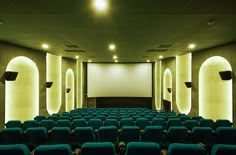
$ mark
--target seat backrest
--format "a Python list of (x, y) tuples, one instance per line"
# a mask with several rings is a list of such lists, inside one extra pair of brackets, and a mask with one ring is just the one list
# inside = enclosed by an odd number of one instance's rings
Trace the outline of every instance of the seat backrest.
[(232, 127), (232, 124), (229, 120), (225, 119), (219, 119), (217, 120), (216, 120), (215, 124), (215, 128), (222, 127)]
[(170, 127), (177, 126), (181, 126), (181, 123), (179, 118), (171, 118), (173, 119), (168, 119), (167, 123), (168, 129)]
[(134, 124), (134, 122), (132, 118), (124, 118), (122, 119), (121, 120), (121, 126), (133, 126)]
[(187, 120), (184, 122), (184, 126), (189, 130), (192, 130), (193, 126), (194, 127), (200, 126), (199, 125), (197, 120)]
[(213, 129), (214, 129), (214, 121), (211, 119), (200, 119), (199, 122), (200, 126), (203, 127), (209, 127)]
[(41, 145), (36, 148), (34, 152), (34, 155), (72, 155), (73, 153), (73, 152), (69, 144), (55, 144), (53, 145)]
[(160, 155), (160, 145), (156, 143), (152, 142), (132, 142), (128, 143), (126, 149), (126, 153), (124, 154), (129, 155)]
[(24, 144), (11, 144), (7, 145), (0, 145), (0, 154), (3, 155), (31, 155), (30, 151), (26, 145)]
[(6, 128), (17, 128), (15, 127), (21, 128), (22, 126), (22, 124), (20, 120), (10, 120), (5, 124), (6, 126)]
[(187, 128), (183, 126), (177, 126), (173, 127), (169, 127), (168, 132), (168, 134), (167, 139), (168, 143), (186, 143), (187, 141), (188, 136), (187, 133)]
[(165, 128), (165, 119), (163, 118), (153, 118), (152, 123), (153, 126), (163, 126), (161, 127)]
[(116, 119), (106, 119), (105, 122), (104, 126), (114, 126), (118, 127), (118, 120)]
[(82, 118), (83, 119), (74, 119), (72, 122), (71, 128), (73, 129), (77, 127), (84, 127), (88, 124), (86, 124), (86, 120)]
[(52, 141), (54, 144), (70, 144), (70, 128), (68, 127), (53, 127), (51, 131), (51, 135)]
[(73, 141), (81, 146), (85, 143), (88, 142), (93, 142), (95, 141), (95, 137), (94, 132), (92, 127), (76, 127), (74, 130), (74, 135), (71, 137), (73, 137)]
[(168, 155), (207, 155), (207, 152), (204, 147), (199, 144), (183, 144), (177, 143), (173, 143), (169, 145), (168, 150)]
[(70, 121), (66, 119), (61, 119), (57, 121), (56, 126), (59, 127), (69, 127), (70, 129), (71, 126)]
[(99, 128), (98, 135), (98, 140), (101, 142), (111, 142), (115, 144), (115, 142), (116, 144), (118, 140), (117, 127), (115, 126), (103, 126)]
[(37, 121), (35, 120), (27, 120), (23, 122), (22, 128), (24, 131), (31, 127), (38, 127), (39, 125)]
[(192, 136), (191, 141), (193, 143), (202, 143), (208, 146), (212, 145), (214, 142), (215, 144), (214, 139), (214, 135), (212, 129), (213, 128), (207, 127), (195, 127), (192, 129), (191, 138)]
[(213, 146), (211, 150), (211, 154), (209, 155), (236, 155), (236, 145), (231, 145), (221, 144), (217, 144)]
[(43, 127), (31, 127), (33, 128), (29, 128), (26, 130), (26, 134), (27, 140), (29, 144), (30, 145), (34, 147), (37, 147), (38, 145), (42, 145), (47, 143), (48, 142), (48, 138), (47, 129)]
[(81, 148), (81, 155), (96, 155), (94, 154), (101, 155), (115, 155), (115, 149), (114, 144), (113, 144), (109, 142), (88, 142), (84, 144), (83, 144)]
[(236, 128), (230, 127), (217, 127), (216, 129), (216, 133), (217, 143), (224, 144), (236, 144)]
[(122, 141), (126, 143), (131, 142), (139, 142), (141, 137), (139, 136), (141, 135), (140, 132), (140, 128), (137, 126), (123, 126), (121, 129), (121, 133), (119, 139), (120, 137), (119, 141)]
[(21, 128), (4, 128), (1, 132), (1, 143), (4, 144), (20, 144), (24, 142), (23, 129)]
[(179, 118), (181, 122), (185, 122), (186, 120), (190, 120), (190, 117), (186, 115), (181, 115), (183, 116), (179, 116)]
[(38, 115), (34, 117), (34, 121), (35, 120), (39, 122), (41, 122), (41, 121), (46, 119), (46, 116), (42, 115)]
[(190, 119), (199, 121), (204, 118), (201, 116), (192, 116), (192, 118)]
[(149, 119), (147, 118), (138, 118), (136, 121), (136, 126), (139, 126), (141, 130), (144, 130), (147, 125), (148, 127), (149, 123)]
[(163, 127), (161, 126), (146, 126), (145, 131), (144, 129), (144, 133), (142, 137), (142, 141), (145, 142), (155, 142), (161, 144), (163, 141), (163, 135), (164, 137), (163, 132), (164, 134)]
[(102, 121), (99, 119), (90, 119), (88, 123), (88, 126), (91, 126), (94, 130), (98, 129), (100, 129), (98, 128), (102, 126)]
[(40, 124), (41, 127), (45, 127), (47, 130), (51, 130), (54, 126), (55, 125), (53, 120), (42, 120)]

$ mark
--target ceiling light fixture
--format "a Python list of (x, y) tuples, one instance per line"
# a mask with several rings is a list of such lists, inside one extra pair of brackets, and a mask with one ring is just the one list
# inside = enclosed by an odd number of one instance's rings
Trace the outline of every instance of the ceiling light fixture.
[(93, 0), (93, 5), (94, 9), (98, 12), (105, 12), (108, 8), (108, 1), (106, 0)]
[(118, 57), (119, 56), (113, 55), (113, 59), (117, 59)]
[(78, 54), (77, 56), (75, 56), (76, 59), (80, 59), (79, 58)]
[(160, 54), (159, 59), (162, 59), (164, 57), (161, 55)]
[(110, 50), (113, 51), (117, 48), (116, 47), (115, 44), (110, 44), (109, 47)]
[(44, 49), (48, 49), (49, 47), (49, 45), (47, 44), (42, 44), (42, 48)]
[(93, 61), (89, 60), (88, 60), (89, 63)]
[(194, 49), (196, 45), (194, 44), (189, 44), (188, 47), (190, 49)]
[(146, 62), (150, 62), (150, 60), (146, 60)]
[(118, 61), (119, 60), (115, 60), (116, 64)]

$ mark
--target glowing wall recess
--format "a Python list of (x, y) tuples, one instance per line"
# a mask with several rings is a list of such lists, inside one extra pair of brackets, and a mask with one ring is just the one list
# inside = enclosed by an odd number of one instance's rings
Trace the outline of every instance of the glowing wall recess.
[(215, 57), (208, 58), (201, 66), (199, 73), (199, 115), (203, 116), (205, 118), (210, 118), (214, 120), (219, 119), (228, 119), (232, 122), (232, 79), (228, 80), (222, 80), (219, 73), (221, 71), (228, 71), (226, 70), (232, 71), (231, 65), (229, 63), (225, 58), (218, 56), (213, 56)]
[(26, 57), (20, 56), (16, 57), (9, 62), (7, 66), (6, 71), (13, 71), (18, 72), (18, 74), (15, 80), (16, 81), (10, 81), (6, 80), (5, 83), (5, 123), (9, 120), (21, 120), (22, 122), (26, 120), (34, 118), (35, 116), (39, 114), (39, 72), (37, 67), (35, 63), (30, 59)]
[(70, 111), (74, 109), (74, 91), (75, 93), (74, 89), (75, 91), (74, 86), (74, 73), (72, 69), (68, 69), (66, 73), (66, 84), (65, 89), (66, 87), (65, 94), (65, 109), (66, 111)]
[(168, 67), (167, 70), (166, 68), (164, 72), (163, 83), (163, 99), (171, 102), (171, 111), (172, 109), (172, 74), (170, 69)]
[(77, 88), (76, 95), (77, 93), (76, 97), (76, 101), (77, 99), (76, 104), (76, 108), (82, 108), (83, 98), (84, 100), (83, 93), (83, 83), (84, 85), (83, 80), (83, 63), (79, 61), (77, 61), (77, 70), (76, 68), (77, 72), (77, 78), (76, 76), (77, 80), (75, 81), (77, 81), (76, 86)]
[(162, 78), (161, 71), (161, 61), (157, 61), (156, 63), (155, 61), (155, 77), (154, 84), (155, 88), (154, 86), (155, 90), (155, 106), (156, 110), (161, 110), (161, 101), (162, 103), (161, 98), (161, 76)]
[(47, 71), (46, 78), (47, 82), (53, 82), (52, 87), (50, 88), (46, 88), (46, 98), (47, 110), (49, 114), (51, 114), (59, 112), (61, 105), (61, 67), (61, 56), (58, 56), (47, 53), (46, 58), (46, 67)]
[(191, 82), (192, 80), (191, 74), (192, 68), (192, 54), (190, 53), (182, 56), (177, 56), (176, 59), (176, 101), (177, 107), (180, 113), (189, 114), (189, 113), (191, 109), (191, 88), (188, 88), (185, 84), (185, 82)]

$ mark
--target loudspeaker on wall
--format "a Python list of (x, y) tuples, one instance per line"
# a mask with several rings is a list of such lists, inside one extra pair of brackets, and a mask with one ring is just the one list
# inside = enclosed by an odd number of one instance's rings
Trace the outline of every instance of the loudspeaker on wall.
[(18, 73), (19, 72), (11, 71), (6, 71), (4, 75), (5, 76), (5, 80), (8, 81), (15, 81), (17, 77)]
[(233, 76), (232, 73), (233, 72), (229, 70), (227, 71), (220, 71), (219, 73), (222, 80), (231, 80)]

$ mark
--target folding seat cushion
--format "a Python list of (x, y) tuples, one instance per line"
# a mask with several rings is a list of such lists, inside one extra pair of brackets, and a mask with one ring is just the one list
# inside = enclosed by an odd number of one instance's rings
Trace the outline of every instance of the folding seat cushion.
[(160, 155), (160, 145), (156, 143), (152, 142), (131, 142), (127, 144), (126, 151), (125, 155)]
[(169, 145), (168, 150), (168, 155), (207, 155), (207, 152), (205, 148), (199, 144), (183, 144), (177, 143), (173, 143)]
[(138, 118), (136, 121), (136, 126), (139, 126), (141, 130), (144, 130), (147, 125), (148, 127), (149, 123), (149, 119), (147, 118)]
[(3, 155), (31, 155), (31, 153), (27, 146), (24, 144), (11, 144), (7, 145), (0, 145), (0, 154)]
[(139, 138), (141, 138), (140, 129), (138, 126), (123, 126), (121, 129), (121, 133), (119, 139), (120, 137), (119, 141), (122, 141), (126, 143), (127, 144), (129, 142), (138, 142), (142, 139)]
[(55, 145), (41, 145), (36, 148), (34, 152), (34, 155), (72, 155), (73, 153), (73, 152), (69, 144), (57, 144)]
[(94, 154), (99, 155), (115, 155), (115, 149), (114, 144), (113, 144), (110, 142), (88, 142), (84, 144), (83, 144), (81, 148), (81, 155), (96, 155)]
[(144, 133), (142, 137), (142, 141), (145, 142), (153, 142), (161, 144), (163, 141), (164, 136), (163, 133), (164, 135), (163, 127), (161, 126), (146, 126), (146, 129), (145, 127)]
[(217, 120), (216, 120), (215, 124), (215, 128), (222, 127), (232, 127), (232, 124), (229, 120), (225, 119), (219, 119)]
[(20, 144), (25, 142), (25, 140), (23, 134), (23, 129), (21, 128), (4, 128), (1, 132), (1, 143), (4, 144)]
[(22, 127), (24, 131), (31, 127), (38, 127), (39, 126), (38, 121), (34, 120), (26, 120), (25, 122), (24, 120)]
[(40, 126), (46, 128), (47, 130), (48, 131), (52, 129), (55, 125), (53, 120), (42, 120), (40, 124)]
[(236, 145), (231, 145), (221, 144), (217, 144), (213, 146), (211, 150), (211, 154), (209, 155), (236, 155)]
[(111, 143), (116, 144), (118, 140), (117, 127), (115, 126), (103, 126), (99, 128), (98, 134), (98, 138), (99, 142), (113, 142)]
[(43, 127), (35, 127), (31, 128), (28, 128), (26, 131), (27, 142), (28, 144), (29, 145), (33, 147), (37, 147), (39, 145), (47, 144), (48, 142), (48, 138), (47, 129)]
[(10, 120), (5, 124), (6, 128), (17, 128), (15, 127), (21, 128), (22, 126), (22, 124), (20, 120)]
[(70, 132), (70, 128), (68, 127), (53, 127), (51, 131), (51, 136), (50, 134), (52, 141), (52, 143), (55, 144), (70, 144), (71, 140), (70, 142), (71, 139), (70, 134), (71, 136)]
[(216, 137), (217, 143), (224, 144), (236, 144), (236, 128), (230, 127), (217, 127), (216, 130)]

